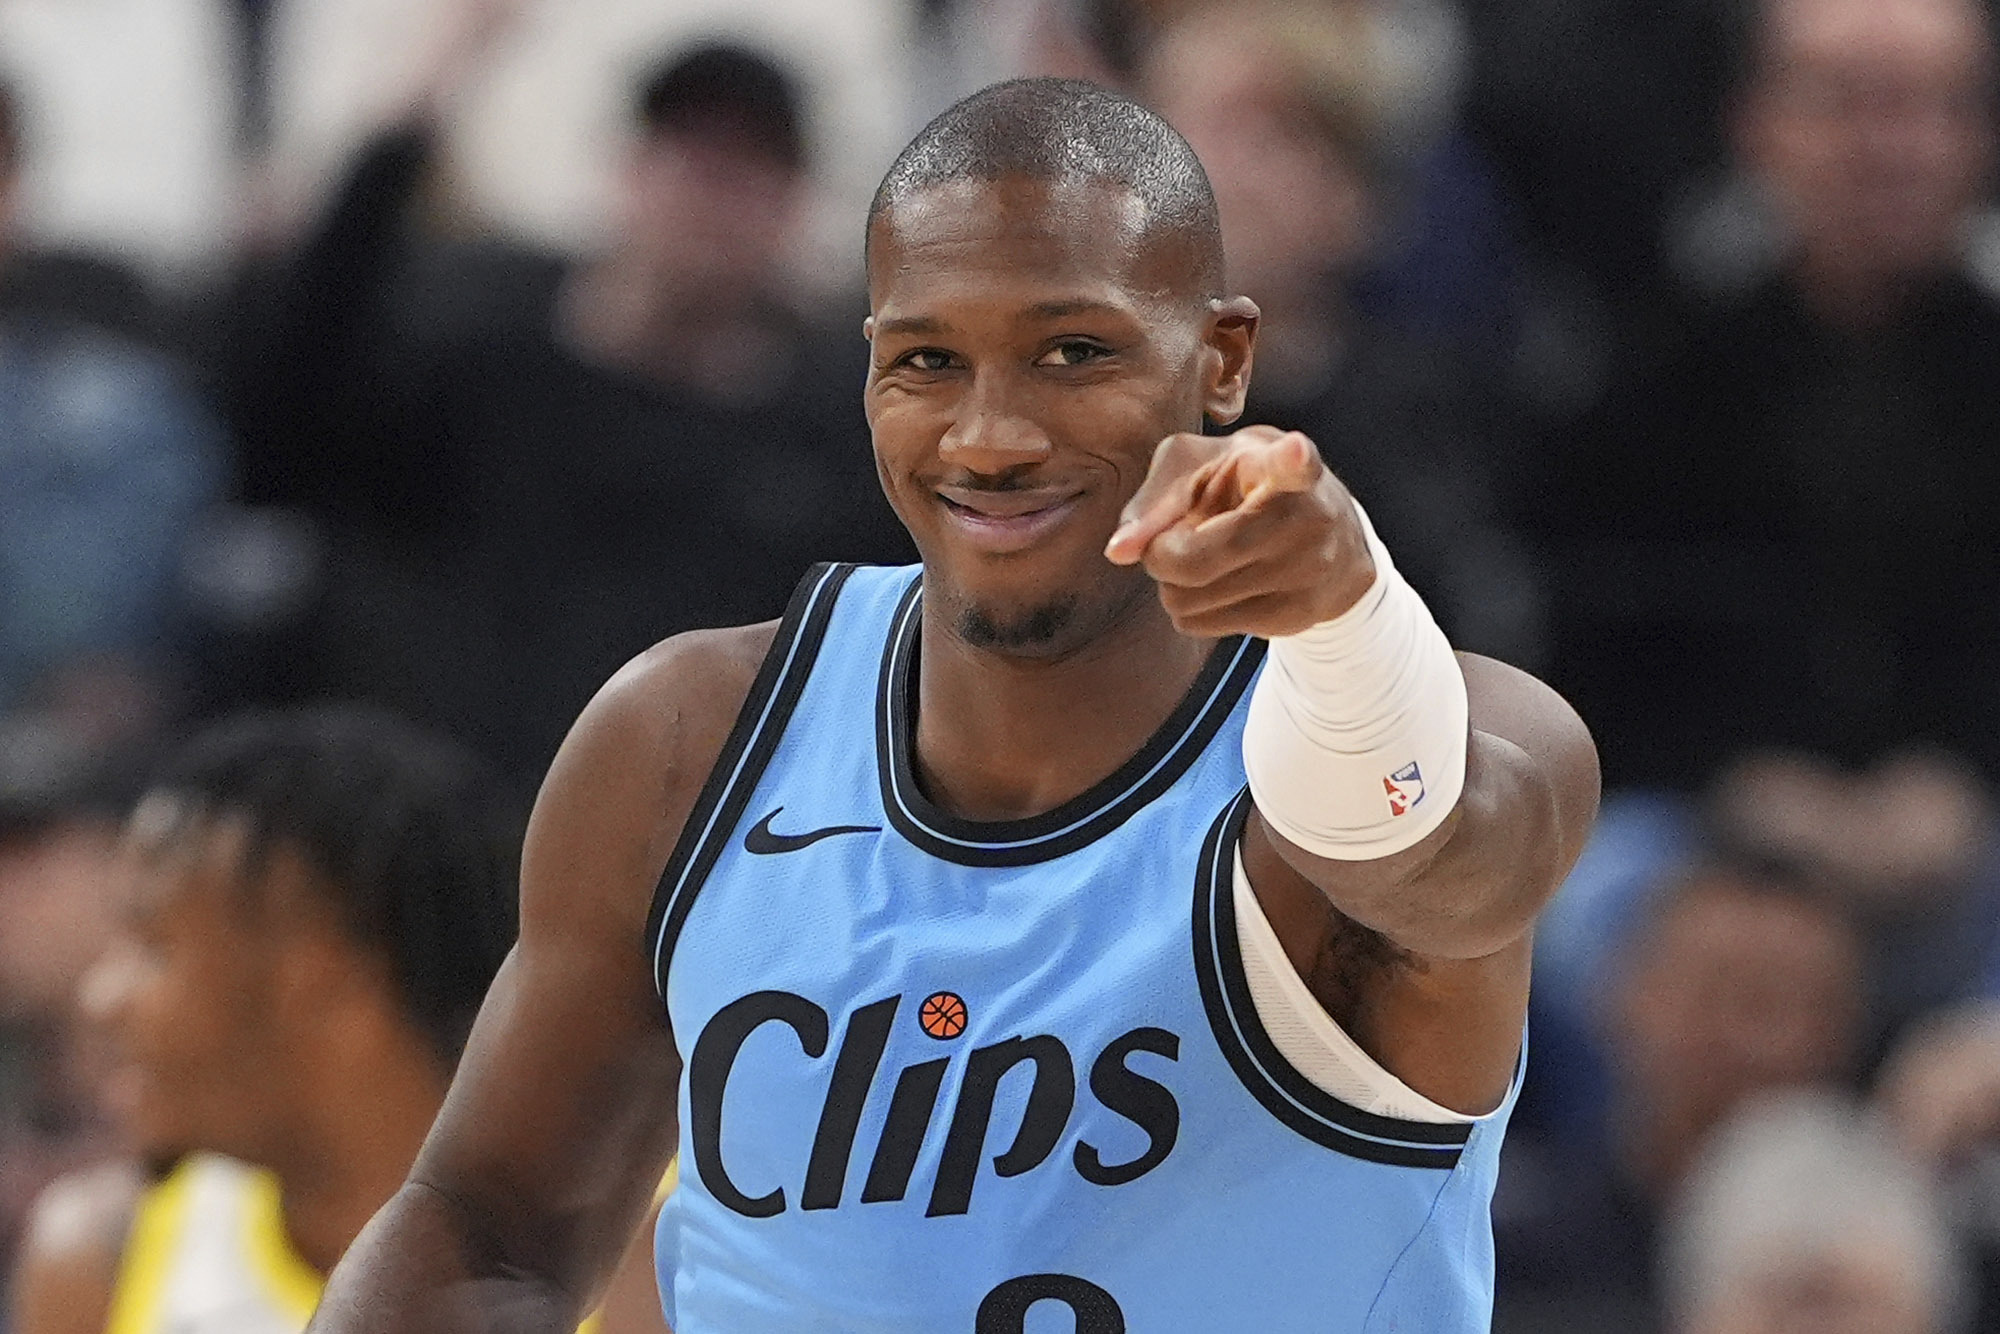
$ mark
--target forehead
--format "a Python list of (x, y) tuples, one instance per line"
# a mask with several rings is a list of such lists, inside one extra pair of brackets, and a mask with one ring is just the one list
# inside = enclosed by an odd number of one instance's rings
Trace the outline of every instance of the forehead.
[(1961, 69), (1978, 69), (1990, 57), (1988, 33), (1974, 0), (1775, 0), (1768, 12), (1767, 28), (1770, 50), (1780, 61), (1898, 66), (1925, 64)]
[(1170, 228), (1157, 225), (1137, 193), (1111, 184), (1004, 178), (997, 181), (961, 180), (925, 187), (891, 203), (876, 219), (870, 234), (869, 277), (871, 304), (877, 316), (955, 302), (1014, 298), (1024, 307), (1075, 297), (1100, 301), (1123, 297), (1123, 303), (1148, 304), (1186, 300), (1201, 293), (1194, 246)]

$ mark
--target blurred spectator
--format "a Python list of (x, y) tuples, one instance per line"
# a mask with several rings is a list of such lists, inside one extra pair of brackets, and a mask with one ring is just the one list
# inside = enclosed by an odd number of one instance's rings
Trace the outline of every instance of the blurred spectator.
[(1878, 1095), (1889, 1120), (1907, 1151), (1924, 1164), (1941, 1168), (1965, 1163), (1977, 1152), (2000, 1146), (2000, 1002), (1990, 1000), (1936, 1014), (1903, 1042), (1881, 1072)]
[(1911, 1029), (1888, 1059), (1877, 1081), (1875, 1100), (1904, 1150), (1940, 1180), (1950, 1210), (1977, 1261), (1979, 1330), (2000, 1328), (2000, 1001), (1991, 998), (1940, 1012)]
[(1990, 392), (2000, 335), (2000, 302), (1966, 267), (1961, 242), (1994, 168), (1995, 48), (1980, 0), (1763, 0), (1731, 126), (1737, 161), (1784, 226), (1780, 265), (1747, 289), (1699, 306), (1671, 357), (1630, 372), (1601, 408), (1555, 444), (1547, 474), (1529, 492), (1555, 595), (1552, 682), (1572, 698), (1598, 735), (1608, 781), (1694, 787), (1746, 746), (1790, 745), (1855, 765), (1916, 741), (1968, 755), (1991, 777), (2000, 773), (2000, 509), (2000, 396)]
[(388, 133), (369, 150), (318, 238), (284, 279), (266, 339), (245, 344), (234, 394), (248, 447), (246, 488), (253, 499), (302, 507), (328, 526), (334, 567), (319, 620), (283, 690), (333, 687), (363, 693), (448, 728), (532, 782), (589, 693), (623, 661), (659, 638), (690, 627), (774, 617), (812, 560), (903, 558), (908, 547), (876, 485), (859, 399), (866, 353), (858, 321), (833, 330), (795, 305), (779, 258), (805, 189), (807, 132), (793, 82), (762, 54), (711, 44), (663, 60), (640, 82), (614, 240), (597, 259), (571, 266), (499, 246), (426, 244), (405, 223), (431, 154), (422, 123)]
[[(171, 760), (126, 824), (120, 930), (86, 982), (86, 1001), (111, 1041), (108, 1092), (137, 1160), (66, 1178), (39, 1206), (15, 1301), (19, 1334), (100, 1330), (112, 1310), (133, 1329), (221, 1334), (257, 1314), (262, 1329), (303, 1329), (320, 1281), (372, 1213), (400, 1184), (436, 1112), (478, 1007), (514, 936), (514, 878), (521, 824), (492, 775), (455, 749), (382, 716), (343, 707), (227, 719), (203, 732)], [(143, 1165), (179, 1160), (159, 1185), (147, 1187)]]
[(73, 1001), (78, 982), (101, 952), (115, 921), (116, 905), (109, 890), (119, 799), (115, 786), (102, 781), (99, 757), (80, 735), (49, 718), (0, 720), (0, 1310), (4, 1310), (5, 1274), (31, 1201), (55, 1176), (109, 1153), (115, 1142), (97, 1097), (98, 1068), (75, 1020)]
[(1365, 13), (1265, 0), (1261, 3), (1199, 7), (1163, 27), (1142, 65), (1146, 97), (1191, 142), (1207, 168), (1221, 211), (1232, 288), (1254, 297), (1263, 312), (1247, 420), (1301, 429), (1319, 444), (1331, 467), (1354, 489), (1385, 536), (1459, 645), (1520, 662), (1537, 653), (1536, 600), (1526, 561), (1498, 525), (1487, 464), (1505, 452), (1504, 415), (1476, 375), (1446, 352), (1388, 331), (1355, 306), (1353, 284), (1390, 229), (1392, 157), (1371, 20)]
[(1558, 1140), (1537, 1140), (1529, 1129), (1510, 1139), (1508, 1167), (1495, 1215), (1501, 1262), (1501, 1330), (1649, 1329), (1655, 1312), (1651, 1260), (1659, 1216), (1712, 1132), (1750, 1098), (1765, 1091), (1848, 1081), (1857, 1060), (1865, 992), (1862, 941), (1842, 910), (1792, 877), (1750, 866), (1717, 862), (1687, 873), (1663, 887), (1608, 977), (1610, 992), (1603, 1004), (1612, 1092), (1597, 1140), (1573, 1132)]
[(322, 205), (354, 155), (454, 29), (501, 21), (502, 37), (435, 111), (438, 152), (453, 182), (453, 210), (476, 225), (572, 256), (605, 243), (627, 124), (627, 88), (652, 55), (716, 36), (772, 54), (801, 76), (810, 124), (829, 128), (813, 138), (814, 194), (805, 207), (805, 280), (845, 286), (859, 277), (857, 221), (873, 187), (912, 126), (906, 124), (908, 0), (672, 0), (259, 0), (269, 8), (266, 31), (270, 117), (265, 173), (281, 219)]
[[(144, 714), (149, 690), (168, 663), (167, 645), (179, 613), (178, 564), (203, 510), (217, 499), (224, 472), (223, 445), (216, 428), (161, 361), (118, 337), (33, 305), (0, 306), (0, 712), (36, 696), (61, 698), (87, 676)], [(11, 90), (0, 84), (0, 280), (18, 262), (17, 193), (26, 154), (24, 116)], [(113, 678), (130, 682), (131, 690), (101, 684)]]
[(1953, 1334), (1964, 1329), (1965, 1280), (1941, 1211), (1922, 1172), (1895, 1150), (1878, 1125), (1843, 1099), (1823, 1094), (1795, 1094), (1750, 1106), (1715, 1136), (1677, 1201), (1663, 1247), (1663, 1269), (1673, 1334)]
[(1749, 858), (1791, 868), (1845, 908), (1863, 929), (1871, 994), (1864, 1044), (1871, 1065), (1913, 1020), (1978, 994), (1993, 960), (2000, 955), (2000, 837), (1987, 790), (1963, 764), (1937, 753), (1898, 753), (1865, 770), (1849, 771), (1804, 755), (1758, 753), (1732, 766), (1712, 794), (1710, 822), (1717, 838)]

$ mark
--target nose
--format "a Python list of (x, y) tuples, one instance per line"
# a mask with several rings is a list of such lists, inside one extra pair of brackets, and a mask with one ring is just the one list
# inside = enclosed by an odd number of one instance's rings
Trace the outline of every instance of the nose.
[(1047, 432), (1025, 411), (1019, 395), (994, 372), (977, 375), (960, 402), (938, 446), (941, 461), (977, 474), (997, 475), (1045, 460), (1053, 448)]

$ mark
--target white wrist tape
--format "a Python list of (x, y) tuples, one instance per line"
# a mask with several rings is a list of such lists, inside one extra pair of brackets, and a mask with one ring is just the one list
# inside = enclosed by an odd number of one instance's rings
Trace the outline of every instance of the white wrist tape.
[(1420, 597), (1400, 576), (1364, 513), (1360, 517), (1377, 577), (1356, 605), (1332, 620), (1293, 636), (1275, 638), (1252, 696), (1243, 738), (1243, 756), (1255, 805), (1272, 829), (1301, 848), (1325, 858), (1360, 861), (1386, 856), (1417, 844), (1443, 822), (1462, 794), (1470, 717), (1464, 679), (1451, 647)]

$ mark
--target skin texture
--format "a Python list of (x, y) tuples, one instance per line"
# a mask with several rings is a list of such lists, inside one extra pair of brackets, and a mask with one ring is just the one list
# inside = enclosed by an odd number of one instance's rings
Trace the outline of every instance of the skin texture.
[[(988, 820), (1040, 813), (1088, 789), (1143, 745), (1188, 687), (1219, 634), (1298, 629), (1350, 606), (1373, 578), (1344, 492), (1296, 437), (1255, 430), (1214, 442), (1193, 437), (1203, 417), (1234, 419), (1248, 384), (1257, 307), (1189, 288), (1202, 259), (1181, 236), (1150, 234), (1134, 201), (1113, 187), (1006, 179), (929, 188), (889, 209), (870, 238), (873, 360), (864, 398), (883, 486), (926, 561), (915, 758), (925, 792), (958, 815)], [(315, 1330), (558, 1329), (596, 1289), (673, 1142), (679, 1061), (653, 996), (642, 932), (652, 889), (773, 632), (770, 626), (677, 637), (634, 661), (587, 707), (544, 784), (524, 860), (522, 941), (489, 1001), (445, 1110), (407, 1185), (341, 1265)], [(1579, 848), (1597, 799), (1593, 750), (1576, 718), (1539, 684), (1497, 664), (1469, 661), (1473, 753), (1461, 811), (1420, 847), (1380, 863), (1321, 863), (1254, 826), (1246, 857), (1259, 896), (1301, 971), (1357, 941), (1387, 940), (1391, 965), (1358, 970), (1336, 1013), (1389, 1068), (1429, 1096), (1476, 1111), (1498, 1102), (1518, 1055), (1531, 919)]]

